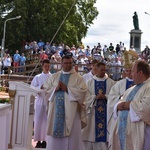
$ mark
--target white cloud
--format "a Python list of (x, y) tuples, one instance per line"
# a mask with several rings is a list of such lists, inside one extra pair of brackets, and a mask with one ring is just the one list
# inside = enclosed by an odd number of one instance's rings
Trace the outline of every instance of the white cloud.
[(97, 2), (95, 5), (98, 9), (99, 13), (98, 18), (94, 20), (94, 24), (89, 28), (87, 35), (82, 41), (83, 42), (85, 46), (89, 45), (92, 47), (98, 43), (99, 41), (103, 47), (104, 44), (110, 45), (108, 44), (112, 42), (114, 46), (121, 41), (124, 43), (127, 48), (129, 48), (130, 36), (129, 32), (134, 28), (133, 25), (133, 21), (132, 17), (135, 11), (137, 12), (139, 20), (139, 26), (142, 32), (143, 32), (142, 37), (142, 43), (141, 50), (143, 50), (146, 44), (150, 46), (149, 36), (150, 34), (150, 28), (149, 30), (150, 24), (150, 15), (147, 15), (143, 12), (147, 12), (150, 13), (150, 9), (149, 8), (150, 4), (150, 0), (124, 0), (126, 1), (120, 0), (97, 0)]

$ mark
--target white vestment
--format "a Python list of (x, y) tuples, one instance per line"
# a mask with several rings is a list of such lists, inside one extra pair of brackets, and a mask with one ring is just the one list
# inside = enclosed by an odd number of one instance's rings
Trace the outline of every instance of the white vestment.
[[(47, 106), (47, 100), (45, 96), (45, 92), (43, 90), (43, 92), (37, 95), (35, 100), (35, 104), (34, 108), (35, 106), (34, 122), (34, 140), (37, 141), (46, 141), (46, 134), (47, 118), (46, 108)], [(40, 89), (41, 87), (51, 75), (51, 73), (46, 74), (42, 72), (41, 74), (35, 76), (31, 83), (31, 85)]]
[[(87, 117), (88, 115), (87, 126), (82, 130), (83, 136), (83, 140), (84, 150), (89, 149), (89, 147), (91, 144), (92, 143), (93, 145), (91, 150), (99, 150), (97, 148), (99, 147), (100, 148), (103, 143), (101, 142), (95, 142), (95, 135), (96, 137), (95, 132), (95, 106), (93, 105), (93, 101), (96, 95), (95, 94), (95, 87), (94, 80), (99, 81), (105, 81), (106, 79), (106, 92), (105, 96), (108, 97), (108, 95), (112, 86), (114, 85), (114, 81), (112, 79), (108, 78), (108, 77), (106, 74), (104, 78), (99, 78), (95, 76), (93, 76), (93, 79), (92, 79), (87, 82), (87, 86), (89, 90), (89, 92), (87, 92), (86, 102), (87, 108), (87, 114), (88, 112)], [(96, 145), (98, 146), (94, 146), (95, 145)], [(95, 149), (93, 148), (95, 147)]]
[[(93, 79), (94, 74), (93, 76), (92, 71), (89, 72), (83, 75), (83, 78), (86, 83), (87, 81)], [(105, 72), (105, 77), (109, 77), (108, 76)]]
[(108, 96), (107, 105), (107, 125), (108, 123), (107, 127), (108, 133), (111, 134), (110, 131), (111, 133), (111, 127), (115, 126), (114, 125), (114, 121), (115, 121), (113, 117), (113, 110), (115, 105), (123, 95), (125, 93), (126, 89), (126, 84), (127, 80), (132, 81), (134, 81), (128, 78), (125, 78), (121, 80), (116, 82), (116, 84), (112, 86), (112, 87)]
[(56, 97), (55, 90), (58, 84), (60, 77), (61, 73), (65, 73), (66, 72), (60, 71), (52, 75), (52, 77), (44, 84), (44, 88), (46, 88), (47, 93), (49, 96), (49, 105), (48, 120), (48, 124), (47, 135), (48, 133), (47, 140), (47, 150), (82, 150), (82, 145), (81, 128), (85, 127), (86, 123), (86, 118), (85, 99), (87, 89), (86, 85), (82, 77), (73, 69), (72, 69), (70, 73), (71, 74), (68, 83), (67, 87), (68, 89), (68, 93), (66, 92), (64, 93), (65, 115), (65, 128), (64, 126), (65, 133), (65, 137), (61, 138), (54, 138), (53, 135), (53, 127), (55, 115), (54, 111), (55, 109), (55, 104), (54, 102)]
[(93, 76), (93, 75), (91, 71), (90, 72), (83, 75), (83, 78), (85, 82), (86, 82), (94, 77)]
[[(145, 81), (143, 85), (138, 91), (135, 95), (133, 99), (130, 104), (130, 109), (128, 114), (126, 130), (125, 143), (125, 149), (128, 150), (149, 150), (150, 136), (150, 79), (149, 79)], [(114, 110), (114, 116), (116, 120), (115, 124), (114, 125), (112, 134), (110, 134), (110, 142), (109, 144), (110, 150), (115, 150), (120, 149), (120, 144), (118, 134), (118, 127), (119, 119), (118, 115), (120, 111), (118, 113), (117, 110), (117, 106), (119, 102), (115, 105)], [(134, 86), (133, 86), (126, 91), (122, 99), (122, 101), (126, 101), (126, 99), (130, 92), (133, 90)]]

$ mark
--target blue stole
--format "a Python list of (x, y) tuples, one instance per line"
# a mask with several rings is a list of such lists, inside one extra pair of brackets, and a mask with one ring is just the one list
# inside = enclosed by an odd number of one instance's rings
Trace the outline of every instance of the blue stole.
[[(103, 99), (100, 99), (96, 101), (95, 112), (95, 136), (96, 134), (95, 141), (98, 142), (106, 142), (107, 138), (107, 101)], [(101, 93), (106, 94), (106, 80), (104, 81), (98, 81), (94, 80), (95, 82), (95, 94), (96, 96), (99, 92), (103, 92)]]
[[(123, 110), (125, 111), (120, 111), (119, 114), (119, 118), (118, 131), (120, 143), (121, 150), (126, 150), (125, 142), (126, 140), (126, 132), (127, 122), (128, 114), (129, 110)], [(142, 86), (144, 84), (138, 84), (140, 85), (136, 85), (129, 94), (126, 99), (126, 102), (131, 101), (132, 101), (135, 95)]]
[(134, 85), (134, 82), (127, 79), (126, 80), (126, 90)]
[[(61, 138), (64, 137), (64, 132), (65, 116), (65, 105), (64, 100), (65, 92), (61, 90), (60, 90), (56, 92), (56, 98), (54, 102), (55, 107), (54, 116), (53, 132), (53, 137), (57, 138)], [(61, 81), (65, 84), (68, 85), (68, 81), (69, 81), (70, 74), (63, 74), (61, 73), (59, 81)]]

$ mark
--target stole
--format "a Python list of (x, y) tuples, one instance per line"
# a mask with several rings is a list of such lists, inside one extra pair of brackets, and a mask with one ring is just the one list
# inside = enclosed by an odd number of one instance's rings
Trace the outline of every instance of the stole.
[[(106, 142), (107, 140), (107, 103), (106, 99), (99, 99), (96, 101), (95, 112), (95, 137), (96, 135), (95, 140), (97, 142)], [(99, 92), (100, 93), (106, 94), (106, 82), (107, 78), (105, 81), (98, 81), (94, 80), (95, 82), (95, 94), (96, 96)]]
[(127, 79), (126, 80), (126, 90), (134, 85), (134, 82)]
[[(61, 90), (60, 90), (56, 92), (56, 98), (54, 102), (55, 107), (54, 116), (53, 132), (53, 137), (58, 138), (63, 138), (65, 134), (64, 132), (65, 118), (65, 105), (64, 100), (65, 96), (65, 92)], [(64, 84), (68, 85), (68, 81), (69, 81), (70, 74), (62, 74), (61, 72), (60, 78), (60, 82), (61, 80)]]
[[(123, 110), (125, 111), (120, 111), (119, 116), (118, 131), (120, 143), (121, 150), (126, 150), (126, 143), (125, 145), (126, 141), (126, 132), (127, 122), (128, 114), (129, 110)], [(142, 86), (144, 84), (138, 84), (140, 85), (136, 85), (129, 94), (126, 99), (126, 102), (131, 101), (132, 101), (135, 95)]]

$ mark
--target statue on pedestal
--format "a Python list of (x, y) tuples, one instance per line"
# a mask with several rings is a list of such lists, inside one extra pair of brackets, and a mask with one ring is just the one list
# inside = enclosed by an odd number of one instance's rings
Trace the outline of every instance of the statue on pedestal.
[(134, 12), (133, 21), (134, 28), (135, 30), (139, 30), (139, 25), (138, 16), (136, 12)]

